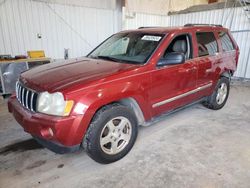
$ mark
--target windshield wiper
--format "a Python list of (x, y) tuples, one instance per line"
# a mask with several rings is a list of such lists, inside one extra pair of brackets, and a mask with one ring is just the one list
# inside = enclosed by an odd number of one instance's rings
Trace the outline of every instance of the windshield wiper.
[(97, 56), (93, 56), (91, 55), (86, 57), (89, 57), (87, 58), (98, 59), (98, 57)]
[(122, 62), (122, 60), (112, 57), (108, 56), (104, 56), (100, 55), (101, 56), (97, 56), (98, 58), (106, 60), (110, 60), (116, 62)]
[(141, 64), (141, 62), (139, 62), (128, 60), (119, 59), (109, 56), (104, 56), (100, 55), (98, 56), (88, 56), (89, 58), (98, 59), (110, 60), (116, 62), (122, 63), (135, 64)]

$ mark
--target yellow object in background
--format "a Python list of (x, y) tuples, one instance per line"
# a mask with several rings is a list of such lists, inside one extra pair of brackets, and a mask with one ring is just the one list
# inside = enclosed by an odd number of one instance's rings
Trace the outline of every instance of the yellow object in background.
[(45, 52), (42, 50), (38, 50), (36, 51), (29, 51), (27, 52), (29, 57), (32, 58), (41, 58), (45, 57)]

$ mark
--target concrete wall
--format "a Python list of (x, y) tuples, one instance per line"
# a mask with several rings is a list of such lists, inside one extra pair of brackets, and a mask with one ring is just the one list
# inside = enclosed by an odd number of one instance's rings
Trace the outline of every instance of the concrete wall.
[(203, 5), (208, 4), (208, 1), (206, 0), (195, 0), (181, 1), (171, 0), (170, 3), (170, 7), (169, 11), (179, 11), (195, 5)]
[[(0, 54), (12, 54), (10, 55), (25, 54), (29, 50), (44, 50), (47, 56), (53, 58), (64, 58), (64, 48), (69, 49), (69, 58), (77, 57), (86, 55), (93, 48), (106, 38), (117, 31), (121, 30), (121, 21), (122, 14), (121, 5), (117, 4), (113, 5), (111, 1), (108, 5), (108, 1), (97, 8), (89, 7), (95, 4), (83, 4), (81, 6), (59, 3), (61, 2), (47, 3), (54, 1), (32, 0), (0, 0)], [(41, 40), (36, 36), (41, 35)]]
[(129, 12), (133, 12), (150, 14), (167, 15), (169, 11), (174, 12), (172, 11), (177, 11), (182, 10), (195, 5), (205, 4), (209, 4), (207, 0), (184, 0), (179, 1), (175, 0), (126, 0), (126, 7)]

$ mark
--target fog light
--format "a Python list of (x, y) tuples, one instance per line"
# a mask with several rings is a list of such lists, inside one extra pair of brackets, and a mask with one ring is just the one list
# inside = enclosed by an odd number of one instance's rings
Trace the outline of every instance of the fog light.
[(47, 129), (42, 129), (40, 132), (42, 136), (43, 137), (48, 138), (52, 138), (54, 134), (52, 129), (50, 128), (45, 128)]

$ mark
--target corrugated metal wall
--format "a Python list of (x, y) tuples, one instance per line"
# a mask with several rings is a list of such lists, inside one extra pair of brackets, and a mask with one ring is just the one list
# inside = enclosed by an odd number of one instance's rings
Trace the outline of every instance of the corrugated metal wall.
[(200, 23), (221, 24), (230, 29), (240, 49), (240, 53), (239, 64), (237, 70), (234, 75), (236, 77), (250, 78), (250, 20), (246, 17), (245, 13), (241, 7), (237, 7), (239, 8), (222, 9), (210, 11), (197, 12), (185, 14), (174, 15), (170, 16), (170, 26), (178, 26), (183, 25), (187, 23)]
[[(119, 17), (120, 12), (114, 9), (105, 9), (91, 8), (80, 6), (74, 6), (43, 2), (28, 0), (0, 0), (0, 54), (24, 54), (29, 50), (45, 50), (46, 56), (54, 58), (64, 58), (64, 48), (69, 48), (69, 57), (77, 57), (85, 55), (94, 47), (107, 37), (121, 29)], [(250, 22), (245, 15), (241, 7), (235, 8), (198, 12), (168, 16), (156, 15), (139, 13), (123, 12), (123, 29), (133, 29), (142, 26), (174, 26), (183, 25), (187, 23), (209, 23), (222, 24), (231, 29), (241, 51), (239, 65), (235, 76), (238, 77), (250, 78)], [(37, 34), (41, 34), (42, 38), (38, 39)]]
[(231, 30), (233, 35), (239, 46), (240, 50), (240, 55), (239, 64), (236, 72), (234, 77), (250, 78), (250, 20), (248, 20), (244, 12), (241, 7), (237, 8), (220, 9), (211, 11), (195, 12), (186, 14), (182, 14), (167, 16), (155, 15), (136, 13), (127, 13), (124, 11), (123, 15), (125, 15), (123, 23), (124, 23), (123, 28), (126, 29), (134, 29), (140, 26), (182, 26), (187, 23), (200, 23), (221, 24)]
[[(2, 0), (0, 3), (0, 54), (9, 54), (13, 55), (18, 54), (26, 54), (26, 51), (31, 50), (45, 50), (46, 56), (54, 58), (64, 58), (64, 48), (69, 49), (69, 57), (77, 57), (85, 55), (92, 49), (107, 37), (121, 29), (117, 19), (119, 12), (114, 9), (105, 9), (91, 8), (80, 6), (74, 6), (42, 2), (29, 0)], [(37, 34), (41, 34), (42, 38), (38, 39)]]
[(123, 29), (134, 29), (143, 26), (168, 26), (170, 23), (170, 18), (169, 16), (159, 15), (150, 14), (138, 13), (129, 13), (124, 10), (123, 13), (124, 17), (123, 22)]

